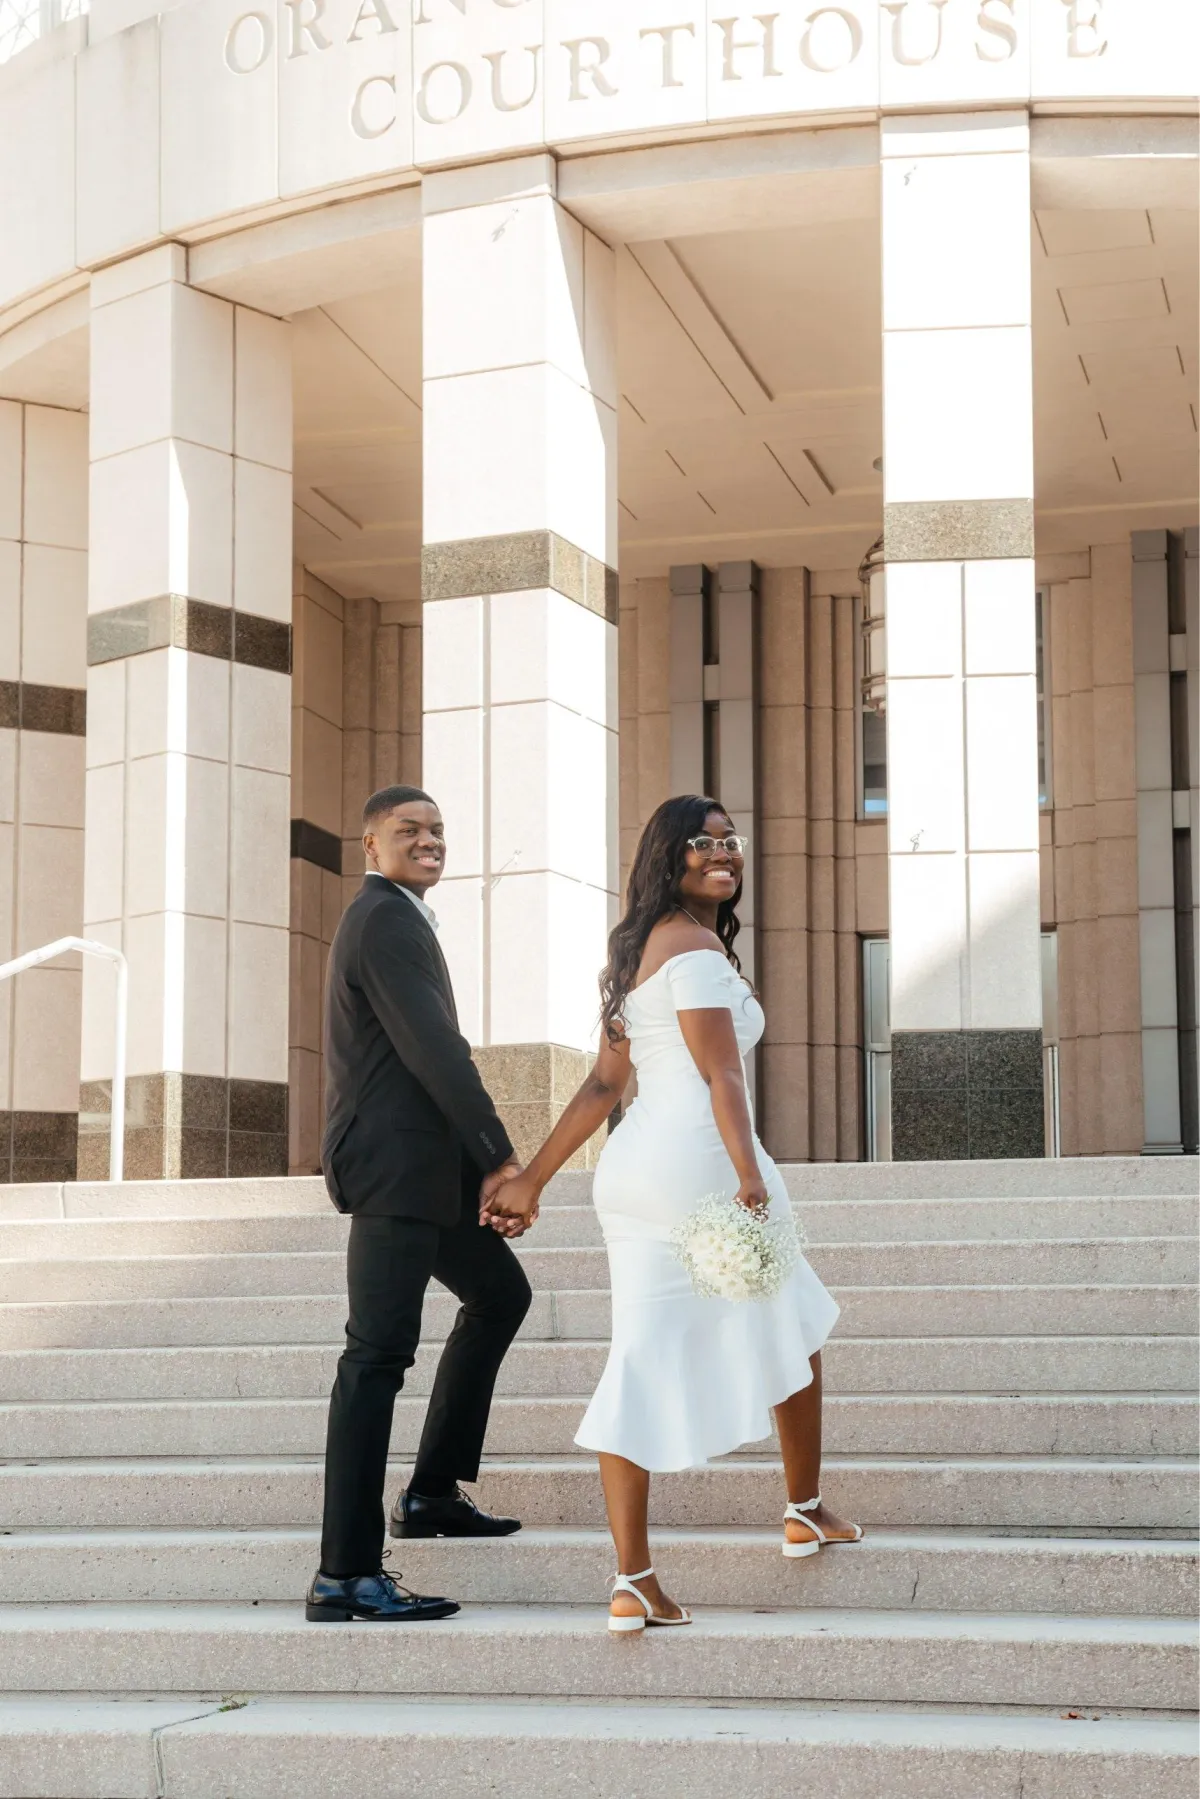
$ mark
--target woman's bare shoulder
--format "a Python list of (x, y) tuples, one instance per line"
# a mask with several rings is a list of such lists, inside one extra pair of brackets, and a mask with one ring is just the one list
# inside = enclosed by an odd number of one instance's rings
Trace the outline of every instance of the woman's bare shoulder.
[(654, 975), (669, 961), (679, 955), (698, 950), (714, 950), (724, 956), (724, 948), (716, 934), (682, 914), (676, 914), (655, 924), (647, 938), (639, 968), (637, 982), (639, 986)]

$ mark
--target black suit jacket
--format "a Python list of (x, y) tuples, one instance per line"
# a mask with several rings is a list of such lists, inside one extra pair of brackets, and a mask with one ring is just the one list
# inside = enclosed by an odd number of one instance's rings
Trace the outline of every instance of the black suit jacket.
[(463, 1162), (464, 1151), (480, 1178), (513, 1156), (512, 1145), (473, 1063), (469, 1045), (459, 1031), (449, 973), (433, 929), (405, 894), (381, 877), (369, 875), (339, 922), (329, 955), (324, 1036), (327, 1120), (322, 1145), (322, 1168), (333, 1203), (343, 1212), (409, 1217), (445, 1226), (458, 1222), (464, 1188), (477, 1186)]

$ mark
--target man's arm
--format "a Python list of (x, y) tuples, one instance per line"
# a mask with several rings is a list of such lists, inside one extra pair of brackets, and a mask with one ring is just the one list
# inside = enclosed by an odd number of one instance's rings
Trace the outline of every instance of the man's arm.
[(469, 1045), (454, 1024), (446, 1006), (432, 955), (415, 932), (398, 923), (390, 906), (376, 906), (364, 927), (359, 952), (359, 981), (403, 1065), (419, 1081), (454, 1128), (473, 1161), (487, 1175), (514, 1159), (513, 1147), (472, 1060)]

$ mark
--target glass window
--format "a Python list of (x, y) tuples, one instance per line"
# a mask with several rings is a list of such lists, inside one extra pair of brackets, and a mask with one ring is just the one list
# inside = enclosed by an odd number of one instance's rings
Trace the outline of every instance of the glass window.
[(860, 591), (856, 659), (859, 724), (858, 758), (859, 766), (859, 816), (869, 818), (887, 815), (887, 764), (885, 712), (886, 686), (886, 636), (884, 616), (884, 588), (883, 537), (872, 544), (859, 569)]
[(886, 728), (884, 717), (864, 705), (861, 714), (862, 790), (862, 812), (865, 817), (885, 817), (887, 810), (887, 783)]
[(54, 30), (60, 25), (87, 12), (89, 0), (0, 0), (0, 63), (7, 61), (41, 37)]

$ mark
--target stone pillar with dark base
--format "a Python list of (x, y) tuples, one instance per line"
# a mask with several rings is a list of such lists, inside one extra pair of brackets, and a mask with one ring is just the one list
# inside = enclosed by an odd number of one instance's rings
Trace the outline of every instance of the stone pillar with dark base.
[(515, 1143), (527, 1153), (541, 1141), (585, 1071), (598, 1017), (597, 979), (617, 901), (616, 395), (614, 253), (557, 203), (554, 159), (540, 155), (428, 176), (424, 182), (423, 781), (447, 819), (448, 871), (432, 896), (458, 999), (460, 1020)]
[(884, 374), (884, 550), (886, 593), (893, 1156), (901, 1160), (1043, 1156), (1045, 1150), (1042, 1067), (1031, 360), (1029, 129), (1024, 113), (885, 119), (882, 131)]
[(894, 1031), (892, 1038), (892, 1151), (894, 1160), (972, 1159), (1044, 1155), (1043, 1047), (1040, 1029)]
[[(87, 420), (76, 412), (0, 399), (0, 963), (78, 932), (82, 924), (87, 526)], [(0, 983), (0, 1182), (67, 1181), (75, 1176), (79, 1085), (78, 1040), (82, 980), (78, 956), (69, 956)]]
[[(189, 287), (183, 248), (167, 245), (96, 274), (91, 285), (90, 505), (84, 912), (85, 934), (124, 948), (130, 968), (126, 1174), (133, 1179), (287, 1173), (291, 619), (291, 363), (286, 325)], [(113, 982), (110, 968), (91, 964), (84, 973), (79, 1174), (94, 1179), (106, 1173), (112, 1073)]]

